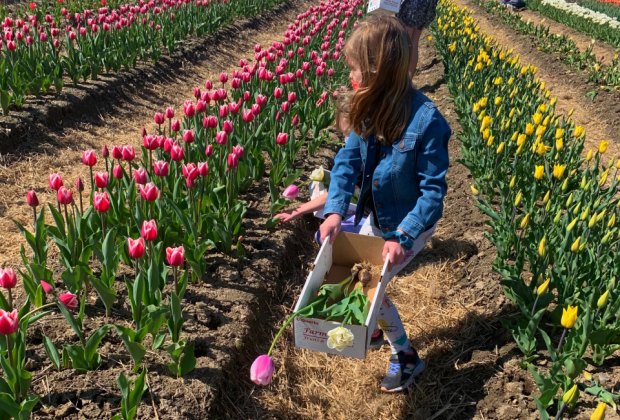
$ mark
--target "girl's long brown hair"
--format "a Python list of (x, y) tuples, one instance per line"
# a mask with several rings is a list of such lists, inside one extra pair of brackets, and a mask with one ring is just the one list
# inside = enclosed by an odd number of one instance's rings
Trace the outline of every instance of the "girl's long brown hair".
[(379, 141), (390, 144), (398, 139), (408, 124), (412, 109), (411, 99), (414, 91), (409, 74), (409, 66), (411, 50), (409, 37), (404, 27), (395, 17), (380, 14), (370, 16), (360, 23), (350, 36), (344, 48), (344, 53), (348, 62), (359, 67), (362, 74), (362, 81), (359, 88), (351, 100), (350, 121), (352, 129), (364, 136), (375, 135)]

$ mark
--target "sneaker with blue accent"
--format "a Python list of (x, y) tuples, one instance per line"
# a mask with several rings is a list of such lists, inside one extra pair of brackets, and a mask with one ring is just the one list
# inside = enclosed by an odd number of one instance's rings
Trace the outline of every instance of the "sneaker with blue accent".
[(424, 360), (420, 359), (416, 351), (412, 349), (410, 352), (401, 351), (391, 355), (390, 362), (387, 374), (381, 384), (381, 391), (390, 393), (403, 391), (413, 384), (414, 380), (418, 376), (424, 371), (425, 367)]

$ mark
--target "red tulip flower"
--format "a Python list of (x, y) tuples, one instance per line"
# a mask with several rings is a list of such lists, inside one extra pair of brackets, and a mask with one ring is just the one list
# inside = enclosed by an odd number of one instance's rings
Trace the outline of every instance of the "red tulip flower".
[(77, 297), (75, 294), (68, 292), (61, 294), (58, 298), (61, 303), (68, 309), (71, 310), (75, 310), (78, 308), (79, 304)]
[(174, 143), (171, 148), (170, 152), (170, 156), (173, 161), (182, 161), (184, 157), (184, 148), (176, 143)]
[(211, 90), (213, 88), (213, 84), (211, 80), (207, 80), (206, 82), (205, 80), (205, 87), (207, 90)]
[(234, 127), (233, 123), (229, 120), (225, 120), (223, 123), (223, 131), (227, 133), (228, 134), (232, 133), (234, 129)]
[(105, 146), (102, 146), (102, 157), (107, 159), (109, 156), (110, 154), (107, 145), (103, 145)]
[(244, 156), (244, 148), (240, 145), (235, 145), (237, 146), (233, 146), (232, 150), (234, 154), (238, 156), (239, 160), (240, 159)]
[(297, 126), (299, 124), (300, 120), (298, 115), (296, 114), (293, 118), (291, 122), (292, 126)]
[(170, 119), (172, 119), (174, 117), (175, 113), (173, 108), (172, 107), (168, 107), (165, 111), (165, 118)]
[(64, 185), (61, 177), (59, 173), (54, 173), (49, 175), (48, 179), (48, 183), (51, 189), (57, 191)]
[(276, 143), (279, 145), (283, 146), (287, 144), (289, 136), (287, 133), (279, 133), (276, 138)]
[(169, 166), (168, 162), (164, 161), (155, 161), (153, 165), (153, 169), (156, 176), (163, 177), (168, 176), (169, 172)]
[(253, 121), (254, 117), (254, 115), (251, 110), (244, 110), (242, 113), (242, 117), (245, 122), (249, 123)]
[(130, 257), (134, 259), (138, 259), (142, 258), (145, 254), (145, 241), (143, 237), (141, 237), (135, 240), (131, 238), (128, 238), (128, 250)]
[(154, 241), (157, 237), (157, 225), (155, 220), (151, 220), (147, 221), (145, 220), (142, 225), (141, 230), (141, 236), (144, 240), (149, 241)]
[(8, 268), (4, 269), (0, 269), (0, 287), (7, 289), (11, 289), (15, 287), (17, 283), (17, 276), (15, 272), (12, 268)]
[(196, 103), (195, 108), (196, 113), (203, 113), (206, 111), (207, 107), (207, 102), (203, 100), (199, 99)]
[(110, 208), (110, 199), (107, 192), (95, 192), (93, 200), (93, 206), (98, 213), (103, 213), (107, 212)]
[(40, 283), (43, 290), (45, 294), (50, 294), (53, 290), (53, 286), (47, 282), (43, 280), (41, 280)]
[(193, 143), (195, 139), (194, 131), (192, 130), (185, 130), (183, 134), (183, 139), (185, 142), (186, 143)]
[(159, 137), (155, 135), (147, 135), (143, 136), (143, 146), (148, 150), (156, 150), (159, 146)]
[(122, 148), (119, 146), (113, 146), (112, 149), (112, 155), (113, 159), (121, 160), (122, 158)]
[(224, 131), (219, 131), (216, 135), (216, 142), (221, 145), (223, 145), (227, 143), (228, 137), (227, 133)]
[(214, 151), (213, 145), (212, 144), (208, 144), (205, 149), (205, 155), (208, 157), (212, 156)]
[(158, 112), (154, 114), (154, 121), (157, 125), (161, 125), (164, 123), (165, 119), (165, 118), (164, 114)]
[(237, 167), (238, 165), (239, 157), (234, 153), (230, 153), (227, 158), (227, 162), (228, 166), (229, 169), (233, 169)]
[(137, 184), (144, 185), (147, 183), (147, 172), (145, 168), (140, 167), (133, 172), (133, 177)]
[(173, 120), (170, 126), (170, 130), (173, 132), (179, 132), (181, 128), (181, 124), (179, 120)]
[(194, 87), (193, 90), (193, 94), (196, 99), (200, 99), (201, 97), (201, 91), (199, 87)]
[(115, 165), (113, 168), (112, 173), (114, 178), (118, 180), (122, 179), (124, 174), (123, 175), (123, 170), (121, 166), (119, 165)]
[(203, 127), (208, 128), (216, 128), (218, 123), (217, 117), (216, 116), (208, 115), (210, 116), (205, 116), (203, 120)]
[(288, 102), (292, 104), (296, 102), (297, 98), (296, 92), (289, 92), (288, 97)]
[(198, 172), (200, 176), (204, 177), (208, 175), (209, 171), (208, 163), (206, 162), (199, 162), (197, 166)]
[(108, 172), (99, 172), (95, 173), (94, 178), (95, 186), (100, 189), (103, 189), (107, 187), (109, 182), (109, 176)]
[(93, 150), (88, 150), (83, 152), (82, 159), (83, 164), (90, 167), (96, 165), (97, 161), (96, 152)]
[(155, 184), (151, 182), (150, 182), (145, 185), (139, 185), (139, 188), (142, 199), (146, 201), (151, 202), (155, 201), (158, 197), (159, 191)]
[(18, 312), (16, 309), (11, 312), (5, 311), (0, 308), (0, 335), (9, 335), (14, 333), (18, 330), (19, 326)]
[(175, 248), (169, 247), (166, 248), (166, 258), (169, 265), (176, 267), (183, 265), (185, 260), (184, 254), (184, 250), (183, 245)]
[(227, 117), (229, 113), (229, 109), (228, 105), (224, 104), (225, 105), (221, 105), (219, 109), (219, 114), (220, 118), (225, 118)]
[(135, 158), (135, 151), (132, 145), (126, 145), (122, 147), (122, 159), (129, 162), (133, 161)]
[(84, 191), (84, 185), (82, 180), (81, 177), (78, 177), (76, 181), (76, 189), (79, 193), (80, 192)]
[(59, 203), (65, 205), (69, 205), (73, 202), (72, 191), (69, 189), (63, 186), (62, 186), (58, 189), (57, 194), (57, 199)]
[(193, 102), (189, 101), (186, 101), (183, 106), (184, 115), (189, 118), (193, 117), (194, 116), (196, 111)]
[(228, 80), (228, 74), (224, 72), (220, 73), (219, 79), (222, 84), (225, 84)]
[(32, 207), (36, 207), (39, 205), (39, 201), (35, 191), (31, 190), (27, 192), (26, 197), (27, 204)]
[(273, 94), (274, 98), (279, 99), (282, 97), (283, 93), (283, 91), (281, 87), (276, 87)]

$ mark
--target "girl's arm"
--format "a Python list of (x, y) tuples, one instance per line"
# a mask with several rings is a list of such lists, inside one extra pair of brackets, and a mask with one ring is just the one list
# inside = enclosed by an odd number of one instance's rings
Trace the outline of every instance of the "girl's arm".
[(448, 141), (451, 135), (450, 127), (441, 114), (435, 109), (435, 113), (423, 134), (421, 147), (417, 150), (417, 176), (420, 195), (415, 206), (398, 226), (398, 230), (405, 233), (413, 239), (415, 239), (438, 220), (441, 216), (443, 209), (443, 199), (447, 190), (445, 178), (449, 165), (448, 146)]
[(324, 206), (328, 196), (327, 192), (324, 192), (319, 195), (313, 199), (307, 202), (302, 204), (291, 211), (287, 212), (283, 212), (276, 215), (274, 217), (284, 222), (288, 222), (296, 219), (305, 214), (313, 212), (322, 209)]

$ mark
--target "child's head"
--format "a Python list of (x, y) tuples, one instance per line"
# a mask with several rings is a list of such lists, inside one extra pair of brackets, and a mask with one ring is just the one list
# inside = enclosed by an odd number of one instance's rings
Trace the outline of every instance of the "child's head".
[(342, 88), (338, 90), (338, 95), (336, 103), (336, 107), (335, 124), (337, 129), (345, 136), (349, 134), (351, 130), (350, 116), (350, 112), (351, 100), (353, 96), (354, 92), (347, 89)]
[(411, 96), (413, 89), (409, 75), (409, 66), (411, 50), (410, 39), (405, 28), (396, 17), (380, 14), (370, 16), (360, 23), (350, 36), (345, 46), (344, 52), (353, 84), (360, 86), (351, 101), (350, 120), (351, 128), (363, 135), (376, 135), (380, 141), (391, 143), (399, 137), (409, 121), (411, 110)]

